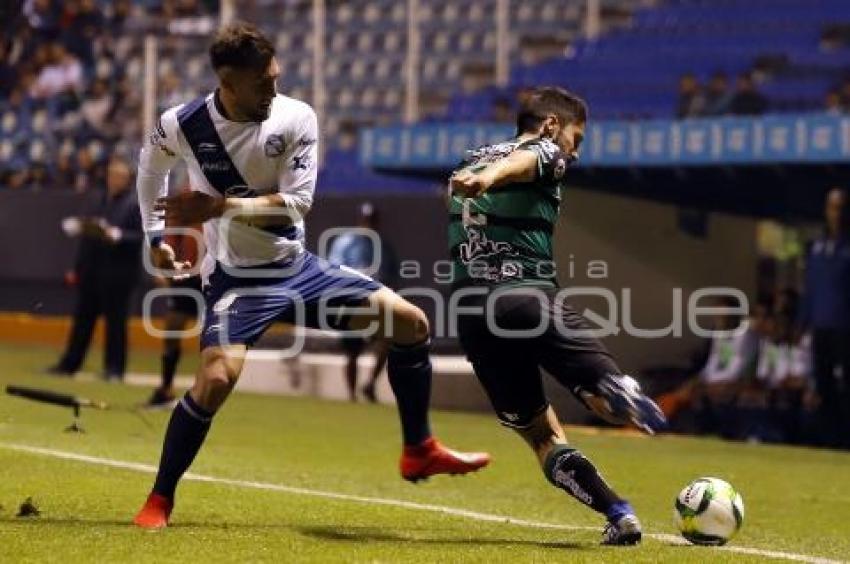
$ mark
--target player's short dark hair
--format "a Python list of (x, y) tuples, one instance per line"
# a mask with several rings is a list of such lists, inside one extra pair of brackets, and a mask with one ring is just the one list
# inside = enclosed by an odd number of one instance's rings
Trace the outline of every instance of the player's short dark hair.
[(538, 129), (548, 115), (554, 114), (566, 125), (572, 123), (586, 123), (588, 111), (586, 103), (578, 96), (562, 88), (547, 86), (533, 89), (521, 98), (516, 124), (518, 133), (534, 132)]
[(221, 68), (227, 66), (260, 70), (265, 70), (275, 53), (275, 48), (269, 39), (254, 25), (244, 22), (235, 22), (220, 28), (215, 35), (209, 49), (210, 59), (213, 69), (217, 71)]

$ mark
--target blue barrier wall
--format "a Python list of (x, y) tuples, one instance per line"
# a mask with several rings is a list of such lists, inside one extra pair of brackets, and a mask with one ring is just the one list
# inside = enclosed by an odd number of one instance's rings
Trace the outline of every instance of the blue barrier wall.
[[(833, 163), (850, 162), (850, 117), (816, 114), (792, 116), (770, 116), (754, 118), (732, 117), (675, 121), (659, 120), (636, 122), (593, 122), (588, 128), (579, 166), (592, 167), (649, 167), (778, 164)], [(408, 127), (396, 126), (375, 128), (364, 131), (360, 139), (360, 160), (363, 165), (372, 168), (392, 170), (445, 170), (454, 167), (464, 156), (466, 150), (488, 143), (509, 138), (514, 134), (514, 126), (502, 124), (425, 124)]]

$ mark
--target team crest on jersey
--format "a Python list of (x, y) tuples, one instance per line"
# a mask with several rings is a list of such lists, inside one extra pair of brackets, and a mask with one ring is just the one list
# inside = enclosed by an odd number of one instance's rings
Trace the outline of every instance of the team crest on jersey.
[(281, 134), (272, 134), (267, 137), (264, 146), (264, 152), (267, 157), (272, 158), (281, 156), (285, 152), (285, 148), (284, 136)]

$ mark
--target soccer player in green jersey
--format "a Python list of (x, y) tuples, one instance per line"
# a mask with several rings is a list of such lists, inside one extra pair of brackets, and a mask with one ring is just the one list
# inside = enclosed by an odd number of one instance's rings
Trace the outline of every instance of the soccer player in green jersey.
[(449, 181), (449, 238), (454, 271), (458, 328), (460, 341), (502, 424), (516, 430), (536, 453), (548, 481), (607, 518), (602, 543), (620, 545), (639, 543), (642, 529), (631, 505), (611, 489), (591, 462), (567, 442), (564, 431), (543, 390), (540, 368), (545, 369), (590, 409), (611, 422), (630, 423), (651, 434), (667, 423), (657, 406), (641, 392), (636, 380), (622, 373), (605, 347), (588, 333), (587, 321), (561, 299), (555, 276), (552, 241), (561, 201), (563, 183), (568, 165), (577, 159), (587, 120), (586, 103), (561, 88), (541, 87), (531, 92), (521, 104), (517, 118), (517, 138), (473, 150)]

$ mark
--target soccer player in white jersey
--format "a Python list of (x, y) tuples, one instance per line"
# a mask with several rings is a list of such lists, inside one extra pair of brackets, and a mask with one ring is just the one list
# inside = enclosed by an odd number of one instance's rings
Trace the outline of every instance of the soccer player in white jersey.
[[(144, 528), (166, 527), (173, 507), (176, 485), (201, 447), (215, 413), (222, 406), (238, 379), (247, 350), (274, 320), (282, 319), (304, 325), (356, 330), (376, 327), (391, 343), (388, 365), (390, 383), (398, 402), (404, 444), (400, 464), (402, 477), (413, 482), (438, 473), (463, 474), (483, 467), (490, 461), (486, 453), (459, 453), (443, 447), (431, 434), (428, 418), (431, 378), (428, 319), (421, 310), (370, 278), (326, 262), (304, 250), (304, 218), (311, 207), (317, 174), (318, 136), (316, 115), (308, 104), (276, 93), (276, 82), (281, 72), (271, 43), (252, 25), (237, 22), (219, 30), (210, 48), (211, 63), (220, 83), (213, 93), (165, 112), (141, 152), (137, 189), (153, 265), (178, 274), (191, 266), (177, 260), (173, 250), (161, 239), (166, 219), (173, 225), (203, 224), (206, 253), (200, 268), (204, 283), (205, 318), (201, 341), (201, 362), (193, 386), (175, 407), (166, 431), (159, 469), (153, 489), (133, 522)], [(187, 163), (192, 191), (166, 197), (169, 170), (181, 159)]]

